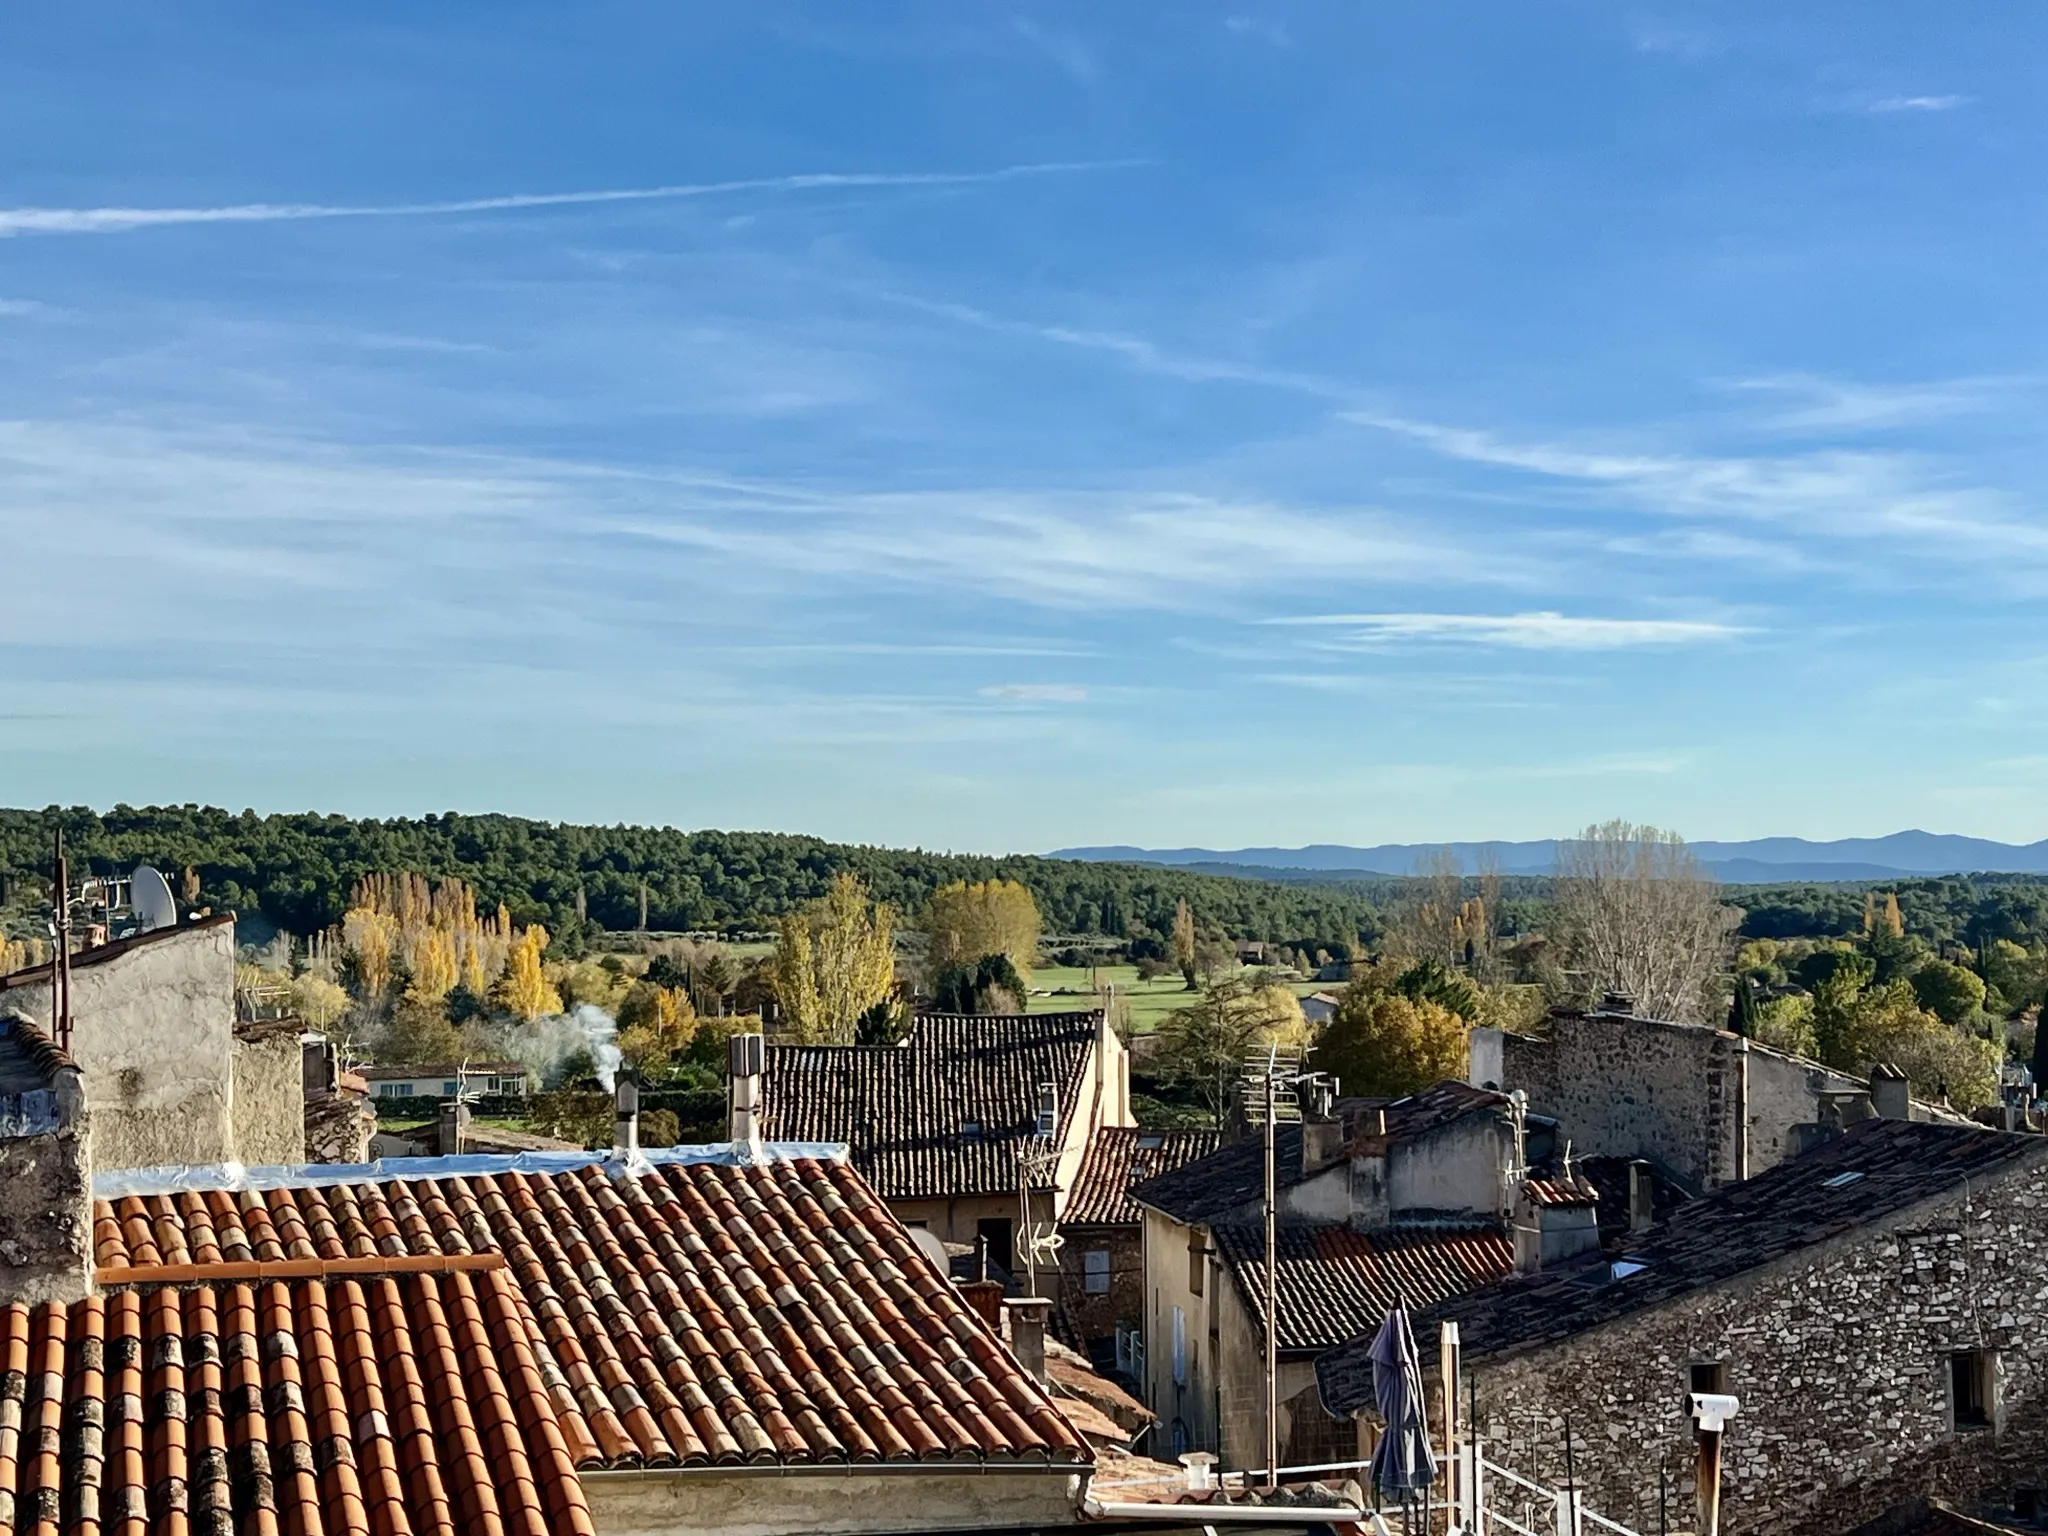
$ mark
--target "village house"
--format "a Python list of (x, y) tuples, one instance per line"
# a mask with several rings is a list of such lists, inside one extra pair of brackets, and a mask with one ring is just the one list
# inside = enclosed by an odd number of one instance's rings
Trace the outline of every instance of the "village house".
[(528, 1068), (518, 1061), (480, 1062), (364, 1065), (356, 1068), (373, 1100), (412, 1098), (439, 1100), (483, 1095), (504, 1096), (525, 1096), (528, 1086)]
[[(1616, 1249), (1537, 1270), (1441, 1304), (1417, 1319), (1427, 1356), (1440, 1321), (1458, 1324), (1464, 1373), (1488, 1455), (1528, 1476), (1562, 1483), (1570, 1433), (1573, 1477), (1589, 1508), (1641, 1530), (1692, 1526), (1690, 1392), (1731, 1393), (1741, 1404), (1724, 1437), (1723, 1528), (1751, 1533), (1842, 1531), (1905, 1501), (1930, 1495), (1963, 1503), (2040, 1482), (2048, 1419), (2048, 1138), (1898, 1117), (1863, 1119), (1802, 1155), (1673, 1210)], [(1369, 1414), (1374, 1403), (1367, 1329), (1317, 1365), (1323, 1403), (1334, 1417)]]
[(855, 1168), (901, 1220), (968, 1254), (985, 1250), (992, 1272), (1007, 1278), (1032, 1262), (1025, 1250), (1025, 1190), (1032, 1230), (1040, 1240), (1041, 1292), (1052, 1294), (1058, 1267), (1051, 1246), (1091, 1139), (1100, 1127), (1131, 1125), (1128, 1054), (1101, 1010), (1007, 1016), (921, 1015), (901, 1046), (769, 1045), (761, 1082), (763, 1135), (784, 1142), (845, 1145)]
[[(1507, 1179), (1525, 1160), (1526, 1130), (1508, 1096), (1446, 1081), (1403, 1099), (1360, 1099), (1308, 1104), (1302, 1123), (1276, 1126), (1277, 1274), (1277, 1434), (1283, 1466), (1351, 1459), (1357, 1439), (1350, 1419), (1327, 1415), (1316, 1393), (1315, 1362), (1322, 1353), (1379, 1323), (1398, 1297), (1423, 1306), (1491, 1284), (1513, 1270), (1517, 1250), (1510, 1226), (1519, 1221), (1539, 1244), (1547, 1225), (1554, 1247), (1567, 1223), (1584, 1226), (1591, 1194), (1574, 1206), (1561, 1198), (1547, 1216), (1529, 1208)], [(1212, 1451), (1226, 1469), (1264, 1466), (1263, 1139), (1256, 1134), (1134, 1187), (1129, 1196), (1143, 1212), (1146, 1402), (1161, 1421), (1161, 1452)]]
[(1757, 1174), (1812, 1146), (1848, 1121), (1873, 1115), (1961, 1121), (1959, 1116), (1909, 1100), (1905, 1079), (1887, 1071), (1868, 1082), (1720, 1029), (1639, 1017), (1626, 996), (1611, 994), (1593, 1011), (1554, 1010), (1542, 1039), (1485, 1027), (1471, 1031), (1469, 1080), (1477, 1085), (1525, 1094), (1532, 1114), (1555, 1120), (1559, 1134), (1582, 1157), (1644, 1158), (1695, 1194)]
[[(168, 1163), (295, 1162), (305, 1159), (305, 1125), (301, 1025), (294, 1021), (238, 1022), (234, 986), (235, 937), (233, 915), (220, 913), (79, 950), (70, 957), (74, 1032), (68, 1048), (94, 1107), (95, 1164), (102, 1169), (145, 1167)], [(51, 963), (0, 976), (0, 1015), (19, 1014), (50, 1030), (56, 1020)]]
[(1150, 1129), (1131, 1126), (1104, 1126), (1094, 1131), (1062, 1216), (1057, 1322), (1062, 1332), (1101, 1369), (1143, 1381), (1144, 1270), (1143, 1213), (1129, 1194), (1133, 1186), (1215, 1152), (1219, 1133), (1201, 1128)]

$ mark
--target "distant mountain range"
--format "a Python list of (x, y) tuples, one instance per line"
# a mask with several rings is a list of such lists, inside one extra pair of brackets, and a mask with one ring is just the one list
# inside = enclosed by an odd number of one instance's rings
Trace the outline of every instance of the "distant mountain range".
[[(1764, 884), (1795, 881), (1864, 881), (1977, 872), (2048, 873), (2048, 840), (2024, 845), (1913, 830), (1884, 836), (1818, 842), (1789, 837), (1690, 844), (1709, 872), (1726, 884)], [(1468, 874), (1489, 863), (1503, 874), (1545, 875), (1554, 871), (1558, 839), (1365, 846), (1321, 844), (1295, 848), (1246, 848), (1226, 851), (1197, 848), (1151, 850), (1128, 846), (1080, 847), (1057, 850), (1050, 857), (1100, 862), (1111, 861), (1200, 867), (1210, 872), (1256, 874), (1313, 872), (1334, 877), (1415, 874), (1419, 861), (1448, 847)]]

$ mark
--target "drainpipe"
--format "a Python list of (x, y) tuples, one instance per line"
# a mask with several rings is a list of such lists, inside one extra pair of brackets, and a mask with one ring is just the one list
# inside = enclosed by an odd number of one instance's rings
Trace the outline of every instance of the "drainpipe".
[(1698, 1508), (1697, 1536), (1719, 1536), (1723, 1433), (1727, 1421), (1735, 1416), (1739, 1408), (1739, 1399), (1729, 1395), (1694, 1393), (1689, 1396), (1696, 1429), (1696, 1462), (1695, 1485)]
[(1750, 1159), (1749, 1073), (1750, 1043), (1747, 1038), (1738, 1038), (1735, 1043), (1736, 1061), (1736, 1111), (1737, 1125), (1736, 1148), (1736, 1180), (1745, 1181), (1751, 1176)]

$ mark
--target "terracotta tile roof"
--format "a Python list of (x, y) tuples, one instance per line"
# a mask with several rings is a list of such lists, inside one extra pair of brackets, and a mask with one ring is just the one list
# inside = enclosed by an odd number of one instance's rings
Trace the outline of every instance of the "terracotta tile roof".
[[(1959, 1192), (1965, 1182), (1991, 1179), (2048, 1161), (2048, 1138), (1963, 1126), (1875, 1118), (1856, 1124), (1844, 1135), (1747, 1181), (1677, 1207), (1638, 1244), (1625, 1247), (1626, 1267), (1604, 1262), (1511, 1282), (1436, 1309), (1434, 1317), (1459, 1320), (1465, 1354), (1472, 1359), (1542, 1347), (1726, 1281), (1810, 1248), (1844, 1237), (1918, 1203)], [(1353, 1339), (1318, 1361), (1322, 1400), (1340, 1414), (1371, 1400), (1369, 1339)]]
[[(1250, 1137), (1133, 1187), (1134, 1199), (1189, 1224), (1224, 1220), (1264, 1197), (1263, 1143), (1260, 1137)], [(1400, 1099), (1360, 1098), (1342, 1100), (1335, 1108), (1344, 1125), (1346, 1156), (1382, 1156), (1395, 1144), (1420, 1138), (1471, 1113), (1496, 1113), (1509, 1103), (1504, 1095), (1447, 1080)], [(1288, 1124), (1276, 1127), (1276, 1175), (1280, 1188), (1302, 1183), (1300, 1125)]]
[(1532, 1204), (1539, 1207), (1596, 1206), (1600, 1201), (1600, 1191), (1584, 1177), (1533, 1176), (1524, 1180), (1523, 1187)]
[(1129, 1194), (1132, 1186), (1215, 1152), (1220, 1138), (1215, 1130), (1186, 1128), (1150, 1129), (1131, 1127), (1100, 1127), (1093, 1133), (1061, 1219), (1063, 1224), (1094, 1225), (1137, 1225), (1142, 1214)]
[(1011, 1193), (1018, 1188), (1016, 1143), (1034, 1130), (1040, 1083), (1052, 1082), (1059, 1088), (1059, 1134), (1064, 1137), (1081, 1094), (1101, 1015), (1095, 1011), (1015, 1016), (923, 1015), (904, 1046), (769, 1046), (762, 1088), (765, 1133), (779, 1140), (846, 1145), (858, 1170), (885, 1199)]
[[(1513, 1245), (1494, 1227), (1388, 1229), (1367, 1233), (1340, 1226), (1288, 1225), (1276, 1232), (1276, 1330), (1281, 1350), (1317, 1352), (1377, 1329), (1398, 1298), (1411, 1308), (1427, 1307), (1484, 1288), (1513, 1272)], [(1213, 1228), (1220, 1255), (1247, 1307), (1257, 1316), (1264, 1293), (1263, 1227), (1226, 1225)]]
[(591, 1155), (417, 1160), (418, 1177), (363, 1180), (363, 1169), (248, 1182), (283, 1187), (186, 1189), (96, 1201), (96, 1249), (103, 1284), (191, 1277), (185, 1266), (263, 1266), (262, 1278), (497, 1256), (533, 1331), (533, 1351), (578, 1466), (605, 1467), (890, 1460), (1072, 1462), (1088, 1459), (1082, 1440), (850, 1167), (841, 1162), (772, 1153), (762, 1165), (738, 1166), (726, 1148), (654, 1152), (638, 1176), (622, 1177)]
[(0, 1307), (0, 1529), (25, 1533), (191, 1534), (464, 1532), (466, 1536), (589, 1536), (593, 1529), (575, 1463), (592, 1452), (587, 1427), (564, 1408), (519, 1293), (504, 1270), (117, 1288), (69, 1306)]

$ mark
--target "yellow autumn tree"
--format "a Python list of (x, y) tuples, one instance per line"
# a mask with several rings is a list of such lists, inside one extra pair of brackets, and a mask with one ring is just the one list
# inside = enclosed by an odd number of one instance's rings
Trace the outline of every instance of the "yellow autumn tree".
[(410, 981), (405, 995), (408, 1001), (421, 1005), (442, 1004), (457, 981), (458, 965), (453, 936), (445, 930), (433, 927), (423, 935), (413, 949)]
[(563, 1000), (545, 975), (541, 956), (550, 939), (543, 925), (534, 924), (523, 930), (511, 945), (506, 968), (493, 993), (494, 999), (507, 1011), (528, 1022), (539, 1017), (563, 1012)]
[(1316, 1050), (1316, 1068), (1337, 1075), (1346, 1094), (1403, 1096), (1448, 1078), (1462, 1078), (1468, 1069), (1468, 1030), (1465, 1020), (1438, 1002), (1355, 982), (1345, 993)]
[(937, 889), (928, 902), (924, 923), (929, 964), (934, 971), (949, 965), (973, 966), (988, 955), (1003, 954), (1027, 981), (1036, 959), (1043, 924), (1031, 892), (1018, 882), (1001, 879), (976, 883), (956, 882)]
[(788, 1030), (799, 1042), (852, 1043), (859, 1016), (889, 996), (893, 988), (893, 910), (885, 904), (870, 902), (865, 886), (850, 872), (835, 877), (825, 896), (783, 919), (772, 978)]
[(643, 1081), (658, 1081), (668, 1074), (676, 1056), (687, 1048), (696, 1035), (699, 1019), (687, 994), (682, 988), (666, 988), (642, 981), (631, 988), (619, 1012), (619, 1047), (624, 1060), (639, 1073)]
[(38, 938), (28, 937), (16, 940), (0, 939), (0, 976), (41, 965), (49, 958), (47, 946)]

